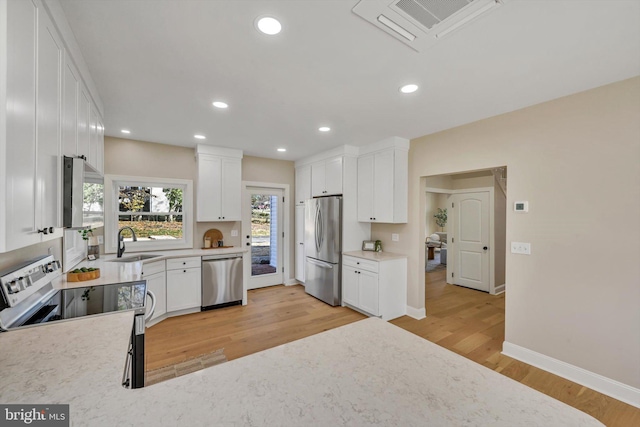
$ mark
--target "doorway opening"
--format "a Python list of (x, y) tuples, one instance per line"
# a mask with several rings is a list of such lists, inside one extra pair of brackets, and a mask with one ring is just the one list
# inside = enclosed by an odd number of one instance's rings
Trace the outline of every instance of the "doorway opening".
[(424, 190), (425, 194), (425, 284), (434, 283), (458, 285), (494, 294), (502, 293), (505, 289), (506, 225), (506, 166), (477, 171), (426, 177)]
[(254, 289), (283, 283), (284, 225), (285, 208), (284, 203), (284, 190), (276, 188), (247, 187), (246, 195), (247, 201), (247, 213), (249, 217), (247, 235), (248, 241), (251, 251), (250, 255), (251, 261), (250, 277), (248, 283), (248, 289)]

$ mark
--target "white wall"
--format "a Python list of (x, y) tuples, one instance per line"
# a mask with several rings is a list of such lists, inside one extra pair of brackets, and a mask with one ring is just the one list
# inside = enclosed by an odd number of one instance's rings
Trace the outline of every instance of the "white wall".
[[(408, 254), (408, 304), (415, 308), (424, 307), (424, 229), (425, 181), (421, 177), (508, 166), (508, 207), (516, 200), (529, 200), (529, 214), (517, 214), (507, 209), (507, 241), (532, 242), (531, 256), (506, 253), (506, 341), (640, 389), (640, 167), (640, 77), (612, 84), (420, 138), (411, 141), (409, 173), (409, 223), (400, 225), (374, 224), (371, 238), (385, 240), (385, 250)], [(400, 242), (391, 242), (390, 233), (399, 233)]]

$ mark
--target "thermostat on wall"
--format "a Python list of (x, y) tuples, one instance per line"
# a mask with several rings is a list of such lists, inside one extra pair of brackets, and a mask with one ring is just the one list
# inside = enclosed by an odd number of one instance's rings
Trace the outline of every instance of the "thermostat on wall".
[(514, 203), (514, 211), (517, 212), (524, 213), (528, 212), (528, 201), (517, 201), (515, 202)]

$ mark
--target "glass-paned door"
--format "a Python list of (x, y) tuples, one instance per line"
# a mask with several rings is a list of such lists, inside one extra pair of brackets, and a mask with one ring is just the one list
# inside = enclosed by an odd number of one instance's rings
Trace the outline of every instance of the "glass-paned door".
[(279, 189), (250, 187), (247, 192), (249, 212), (245, 212), (245, 219), (249, 213), (250, 222), (245, 229), (250, 229), (250, 233), (247, 237), (249, 241), (251, 250), (251, 269), (248, 289), (252, 289), (275, 285), (283, 283), (283, 247), (284, 243), (283, 234), (284, 213), (283, 204), (283, 191)]

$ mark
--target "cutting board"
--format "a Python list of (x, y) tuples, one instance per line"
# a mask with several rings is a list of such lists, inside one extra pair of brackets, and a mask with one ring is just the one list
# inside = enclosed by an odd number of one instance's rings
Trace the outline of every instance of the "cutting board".
[[(219, 240), (223, 240), (223, 234), (217, 229), (210, 229), (205, 232), (202, 242), (203, 244), (202, 249), (213, 249), (218, 248), (218, 242)], [(211, 248), (204, 248), (204, 241), (208, 236), (211, 240)]]

